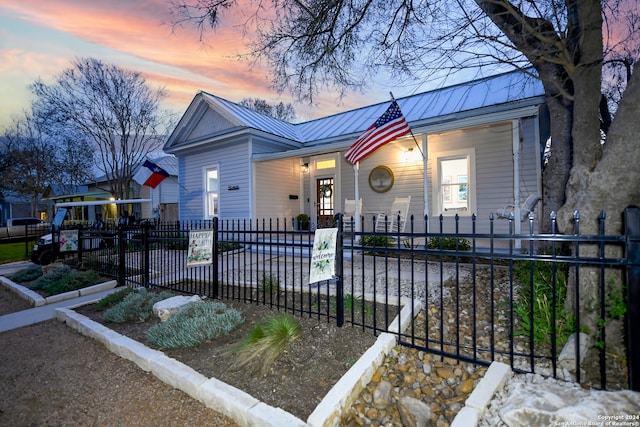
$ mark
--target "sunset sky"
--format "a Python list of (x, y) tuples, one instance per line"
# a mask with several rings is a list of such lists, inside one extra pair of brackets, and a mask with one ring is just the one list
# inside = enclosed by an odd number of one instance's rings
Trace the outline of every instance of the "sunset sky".
[[(232, 57), (244, 49), (241, 29), (230, 19), (226, 19), (227, 25), (207, 33), (205, 43), (198, 43), (199, 36), (195, 28), (187, 26), (173, 33), (170, 25), (169, 0), (103, 0), (91, 2), (84, 0), (0, 0), (0, 130), (10, 123), (11, 117), (18, 116), (29, 108), (31, 96), (28, 86), (39, 78), (50, 84), (55, 76), (70, 66), (74, 58), (93, 57), (123, 68), (142, 72), (151, 88), (165, 87), (167, 94), (164, 107), (182, 114), (196, 93), (203, 90), (235, 102), (247, 97), (260, 97), (271, 103), (294, 101), (286, 94), (280, 95), (269, 89), (267, 69), (253, 69)], [(350, 94), (340, 102), (335, 95), (329, 93), (319, 99), (316, 107), (293, 103), (299, 120), (305, 120), (388, 100), (390, 87), (377, 85), (365, 93)], [(397, 97), (407, 95), (395, 87), (394, 93)]]

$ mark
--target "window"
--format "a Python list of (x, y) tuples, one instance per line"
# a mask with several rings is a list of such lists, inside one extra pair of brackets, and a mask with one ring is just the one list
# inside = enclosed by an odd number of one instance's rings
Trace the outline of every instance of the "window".
[(475, 209), (474, 185), (475, 177), (474, 167), (475, 159), (474, 150), (463, 150), (463, 151), (447, 153), (440, 153), (436, 155), (437, 180), (434, 182), (433, 189), (436, 194), (436, 213), (446, 215), (470, 215)]
[(211, 218), (217, 216), (219, 211), (219, 186), (218, 171), (217, 167), (206, 169), (205, 175), (206, 201), (206, 210), (205, 215), (207, 218)]
[(335, 159), (330, 159), (326, 160), (320, 160), (316, 162), (316, 169), (319, 170), (327, 169), (331, 169), (335, 168), (336, 163)]

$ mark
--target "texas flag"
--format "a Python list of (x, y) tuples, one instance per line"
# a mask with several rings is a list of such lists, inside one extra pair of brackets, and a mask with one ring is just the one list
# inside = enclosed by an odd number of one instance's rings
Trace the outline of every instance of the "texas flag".
[(157, 165), (146, 159), (145, 161), (133, 177), (133, 178), (138, 184), (148, 186), (155, 189), (160, 182), (170, 175), (169, 173)]

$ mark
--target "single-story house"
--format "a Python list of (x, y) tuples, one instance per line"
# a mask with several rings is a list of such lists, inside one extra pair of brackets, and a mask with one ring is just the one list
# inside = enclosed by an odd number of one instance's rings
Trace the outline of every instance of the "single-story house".
[[(138, 184), (132, 179), (130, 199), (142, 199), (146, 202), (133, 204), (128, 207), (130, 215), (138, 219), (157, 219), (161, 221), (178, 221), (178, 193), (177, 160), (174, 156), (161, 152), (150, 152), (145, 157), (168, 173), (168, 177), (164, 179), (154, 188)], [(87, 202), (112, 200), (114, 195), (109, 192), (109, 185), (105, 174), (97, 168), (94, 172), (94, 180), (90, 183), (80, 192), (50, 196), (48, 200), (53, 203), (68, 202)], [(71, 219), (90, 221), (95, 221), (99, 214), (106, 221), (117, 221), (119, 213), (115, 205), (103, 205), (74, 207), (70, 213)], [(135, 170), (136, 171), (143, 166), (138, 165)]]
[[(345, 153), (358, 137), (385, 112), (391, 102), (377, 104), (297, 124), (289, 123), (264, 115), (203, 91), (197, 93), (164, 146), (164, 151), (177, 156), (179, 183), (179, 220), (211, 219), (291, 219), (302, 213), (309, 215), (313, 224), (322, 224), (336, 213), (345, 211), (345, 199), (354, 199), (357, 189), (365, 218), (365, 229), (373, 227), (372, 221), (376, 214), (388, 212), (395, 198), (411, 196), (409, 212), (415, 219), (414, 231), (424, 232), (423, 217), (428, 214), (430, 231), (439, 230), (439, 215), (445, 216), (446, 231), (453, 231), (452, 215), (462, 217), (460, 232), (470, 231), (471, 221), (466, 220), (474, 213), (478, 216), (477, 232), (488, 232), (489, 215), (508, 204), (521, 205), (530, 194), (541, 194), (541, 174), (544, 146), (549, 134), (549, 120), (542, 86), (539, 81), (516, 71), (396, 99), (412, 132), (385, 145), (360, 162), (358, 172), (345, 158)], [(496, 232), (507, 231), (508, 220), (496, 220)]]

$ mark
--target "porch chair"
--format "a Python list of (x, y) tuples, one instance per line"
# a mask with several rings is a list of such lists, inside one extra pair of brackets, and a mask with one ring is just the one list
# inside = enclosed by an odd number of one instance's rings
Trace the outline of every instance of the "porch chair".
[(392, 203), (390, 211), (386, 213), (379, 213), (376, 218), (375, 227), (376, 232), (402, 233), (405, 229), (410, 204), (411, 196), (405, 197), (396, 197), (393, 203)]
[[(521, 222), (528, 218), (530, 212), (532, 212), (537, 204), (541, 199), (539, 195), (532, 193), (527, 198), (523, 203), (520, 209), (520, 220)], [(514, 212), (515, 209), (515, 205), (505, 205), (505, 207), (497, 210), (496, 215), (498, 219), (508, 219), (510, 214)]]
[[(344, 204), (344, 209), (342, 217), (343, 219), (343, 231), (351, 231), (356, 229), (356, 222), (359, 220), (356, 217), (356, 205), (355, 200), (345, 199)], [(360, 217), (362, 214), (362, 198), (360, 198), (358, 204), (358, 210)]]

